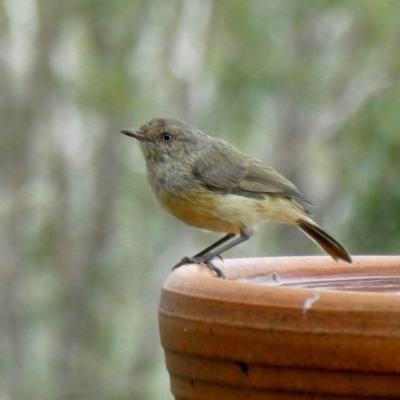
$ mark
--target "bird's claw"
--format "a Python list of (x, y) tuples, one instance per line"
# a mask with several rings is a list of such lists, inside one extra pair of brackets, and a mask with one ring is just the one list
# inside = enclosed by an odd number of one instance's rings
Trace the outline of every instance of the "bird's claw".
[[(195, 264), (204, 264), (210, 269), (216, 273), (219, 278), (221, 278), (225, 279), (225, 276), (223, 272), (210, 261), (212, 260), (193, 257), (184, 257), (171, 269), (174, 270), (186, 264), (194, 263)], [(222, 262), (224, 260), (218, 255), (217, 257), (221, 259)]]
[(174, 270), (186, 264), (195, 263), (193, 264), (197, 264), (201, 263), (199, 262), (194, 258), (192, 257), (188, 257), (186, 256), (182, 258), (177, 264), (173, 266), (172, 270)]

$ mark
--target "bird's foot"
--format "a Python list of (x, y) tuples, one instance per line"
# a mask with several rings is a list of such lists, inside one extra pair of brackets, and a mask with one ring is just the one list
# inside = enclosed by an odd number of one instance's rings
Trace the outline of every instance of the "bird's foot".
[[(198, 257), (199, 258), (193, 257), (183, 257), (180, 262), (179, 262), (171, 269), (173, 270), (177, 269), (183, 265), (192, 263), (197, 264), (203, 264), (216, 273), (219, 278), (221, 278), (225, 279), (225, 276), (223, 272), (217, 267), (212, 263), (210, 259), (206, 259)], [(222, 259), (218, 254), (218, 256), (222, 261)]]
[(182, 258), (177, 264), (173, 266), (172, 270), (174, 270), (186, 264), (188, 264), (192, 263), (196, 264), (201, 263), (193, 257), (188, 257), (186, 256)]

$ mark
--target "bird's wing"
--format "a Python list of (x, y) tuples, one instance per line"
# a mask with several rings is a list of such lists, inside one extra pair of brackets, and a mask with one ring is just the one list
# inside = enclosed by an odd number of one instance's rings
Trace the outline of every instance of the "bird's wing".
[(241, 181), (240, 184), (241, 189), (251, 192), (260, 193), (265, 193), (271, 195), (279, 195), (299, 200), (302, 202), (309, 203), (292, 183), (277, 172), (272, 168), (267, 166), (258, 160), (250, 159), (250, 165), (246, 174)]
[(273, 169), (259, 161), (241, 153), (233, 147), (223, 141), (215, 140), (212, 147), (207, 150), (207, 154), (203, 157), (199, 157), (194, 166), (193, 173), (203, 186), (211, 190), (257, 198), (261, 198), (265, 195), (274, 195), (283, 196), (309, 203), (292, 183), (279, 174)]
[(222, 141), (215, 139), (209, 147), (204, 151), (204, 155), (199, 155), (193, 167), (192, 171), (195, 177), (200, 181), (202, 185), (211, 189), (224, 192), (229, 192), (233, 189), (238, 188), (241, 181), (248, 171), (249, 163), (246, 157), (245, 157), (232, 146)]

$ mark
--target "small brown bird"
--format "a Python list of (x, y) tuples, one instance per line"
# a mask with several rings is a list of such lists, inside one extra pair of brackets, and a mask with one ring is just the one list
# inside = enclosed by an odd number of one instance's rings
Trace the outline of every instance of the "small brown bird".
[(156, 198), (163, 208), (180, 220), (191, 226), (211, 231), (228, 233), (223, 238), (192, 257), (184, 257), (174, 268), (187, 263), (204, 263), (220, 277), (224, 277), (223, 272), (212, 263), (212, 259), (250, 238), (259, 224), (270, 219), (278, 222), (297, 226), (312, 239), (334, 259), (352, 263), (350, 255), (338, 242), (325, 232), (315, 223), (302, 205), (307, 202), (296, 187), (273, 169), (267, 166), (260, 161), (242, 153), (224, 141), (209, 136), (189, 124), (179, 120), (170, 118), (155, 118), (145, 123), (137, 130), (121, 130), (122, 133), (138, 140), (146, 162), (148, 182)]

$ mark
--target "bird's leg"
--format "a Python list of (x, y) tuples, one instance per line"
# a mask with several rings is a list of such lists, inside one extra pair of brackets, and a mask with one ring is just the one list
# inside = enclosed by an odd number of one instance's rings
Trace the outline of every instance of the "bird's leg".
[(194, 256), (192, 257), (196, 259), (205, 257), (209, 254), (215, 249), (225, 243), (237, 235), (235, 234), (228, 234), (216, 242), (212, 244)]
[[(177, 264), (173, 268), (173, 270), (185, 264), (190, 263), (205, 264), (219, 276), (217, 277), (225, 278), (223, 272), (212, 263), (211, 260), (216, 257), (220, 257), (220, 254), (228, 250), (249, 239), (250, 235), (245, 234), (241, 232), (241, 235), (233, 240), (229, 243), (225, 243), (236, 236), (236, 234), (228, 234), (221, 239), (216, 242), (194, 256), (192, 257), (185, 257)], [(221, 247), (224, 243), (225, 245)]]
[(233, 240), (229, 243), (226, 244), (218, 249), (214, 247), (214, 251), (209, 251), (202, 257), (204, 257), (204, 261), (208, 261), (215, 257), (221, 256), (220, 255), (220, 254), (240, 244), (249, 239), (250, 235), (245, 234), (241, 232), (241, 235)]
[(191, 257), (185, 257), (177, 264), (173, 267), (173, 269), (177, 268), (182, 265), (189, 263), (200, 263), (209, 258), (208, 255), (219, 246), (223, 244), (228, 241), (235, 236), (237, 235), (235, 234), (228, 234), (216, 242), (212, 244), (200, 252), (195, 255)]
[(225, 243), (237, 235), (235, 234), (228, 234), (192, 257), (183, 257), (180, 262), (179, 262), (171, 269), (173, 270), (183, 265), (190, 263), (195, 263), (199, 264), (204, 263), (208, 265), (210, 269), (216, 272), (219, 277), (223, 277), (223, 273), (209, 261), (214, 257), (208, 258), (209, 254), (219, 246)]

